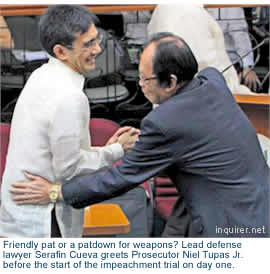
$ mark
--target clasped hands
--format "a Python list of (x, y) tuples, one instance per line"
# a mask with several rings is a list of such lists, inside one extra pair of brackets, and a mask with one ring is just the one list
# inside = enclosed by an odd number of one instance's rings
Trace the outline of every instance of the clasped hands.
[(110, 138), (106, 144), (107, 145), (109, 145), (115, 143), (120, 143), (122, 146), (125, 152), (126, 152), (134, 146), (136, 141), (138, 140), (138, 137), (140, 133), (140, 130), (132, 127), (126, 126), (124, 127), (122, 127), (116, 131), (112, 137)]

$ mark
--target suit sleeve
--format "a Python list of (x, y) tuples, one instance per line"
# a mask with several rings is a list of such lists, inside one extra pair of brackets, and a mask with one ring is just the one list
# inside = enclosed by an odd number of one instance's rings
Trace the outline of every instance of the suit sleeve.
[(168, 136), (166, 136), (150, 119), (145, 119), (142, 123), (140, 136), (133, 149), (127, 153), (119, 165), (109, 169), (89, 175), (75, 178), (63, 185), (62, 190), (64, 201), (75, 208), (81, 208), (107, 199), (121, 194), (135, 187), (158, 173), (167, 167), (172, 163), (173, 153), (171, 150), (171, 143)]

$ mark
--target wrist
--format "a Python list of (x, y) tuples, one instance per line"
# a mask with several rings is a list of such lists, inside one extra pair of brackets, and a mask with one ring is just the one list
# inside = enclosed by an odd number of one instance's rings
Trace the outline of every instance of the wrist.
[(48, 193), (49, 199), (51, 203), (56, 203), (58, 199), (59, 200), (62, 197), (61, 192), (61, 185), (57, 184), (52, 184), (50, 188)]
[(124, 147), (123, 144), (119, 143), (121, 142), (117, 142), (111, 145), (111, 149), (113, 153), (112, 153), (114, 160), (115, 161), (116, 161), (123, 157), (125, 153)]
[(126, 150), (125, 147), (124, 143), (118, 142), (117, 143), (119, 146), (122, 152), (125, 153)]

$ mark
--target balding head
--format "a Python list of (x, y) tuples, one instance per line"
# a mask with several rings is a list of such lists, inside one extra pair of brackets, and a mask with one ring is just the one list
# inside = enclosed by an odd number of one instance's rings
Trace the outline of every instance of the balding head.
[(198, 65), (196, 60), (191, 50), (184, 40), (180, 37), (171, 33), (167, 32), (163, 32), (154, 34), (144, 46), (144, 51), (152, 47), (152, 69), (153, 73), (158, 77), (158, 81), (161, 86), (166, 86), (170, 85), (171, 75), (175, 75), (177, 78), (177, 83), (188, 82), (192, 80), (194, 76), (198, 71)]

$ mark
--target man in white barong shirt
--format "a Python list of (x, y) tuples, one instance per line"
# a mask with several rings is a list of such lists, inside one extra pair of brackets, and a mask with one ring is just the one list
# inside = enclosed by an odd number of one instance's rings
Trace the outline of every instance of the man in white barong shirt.
[[(105, 147), (91, 147), (90, 143), (89, 126), (90, 109), (87, 97), (83, 94), (84, 76), (95, 68), (95, 59), (101, 50), (99, 45), (101, 38), (95, 26), (95, 17), (85, 7), (68, 5), (50, 6), (42, 17), (39, 25), (40, 31), (40, 39), (43, 47), (51, 57), (48, 62), (33, 72), (21, 93), (14, 112), (12, 123), (9, 146), (2, 185), (0, 217), (0, 235), (6, 237), (82, 237), (83, 221), (83, 210), (75, 210), (61, 202), (55, 200), (46, 205), (30, 205), (18, 206), (11, 200), (10, 187), (13, 182), (25, 180), (25, 171), (42, 176), (58, 184), (75, 176), (95, 171), (111, 164), (122, 157), (125, 151), (132, 147), (139, 132), (135, 129), (125, 127), (117, 131)], [(52, 213), (54, 211), (60, 235), (52, 233)]]

